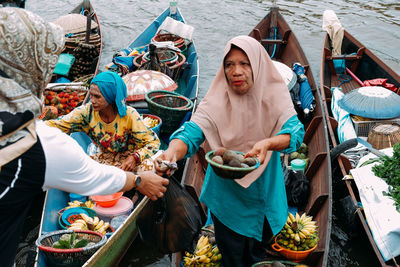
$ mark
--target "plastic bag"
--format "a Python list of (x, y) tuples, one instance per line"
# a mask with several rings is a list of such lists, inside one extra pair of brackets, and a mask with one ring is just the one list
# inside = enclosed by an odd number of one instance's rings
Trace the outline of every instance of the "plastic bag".
[(167, 254), (185, 250), (192, 245), (194, 239), (199, 234), (202, 224), (198, 205), (185, 189), (180, 185), (176, 179), (170, 176), (170, 182), (164, 197), (154, 202), (148, 203), (144, 209), (139, 215), (137, 219), (137, 224), (141, 238), (144, 242), (156, 247), (162, 253)]
[(308, 201), (310, 194), (310, 185), (309, 181), (305, 175), (301, 172), (297, 172), (289, 169), (282, 163), (283, 167), (284, 179), (288, 205), (294, 207), (296, 207), (300, 209), (304, 208)]

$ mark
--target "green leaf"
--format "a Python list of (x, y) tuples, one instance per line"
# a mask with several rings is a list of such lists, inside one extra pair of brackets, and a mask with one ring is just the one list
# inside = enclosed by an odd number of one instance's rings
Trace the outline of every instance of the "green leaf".
[(81, 239), (83, 240), (79, 240), (75, 245), (74, 248), (78, 248), (85, 247), (89, 242), (89, 241), (85, 239)]
[(72, 248), (71, 247), (70, 243), (67, 241), (63, 240), (59, 239), (61, 240), (58, 240), (59, 244), (60, 244), (61, 248), (68, 249)]
[(74, 230), (72, 234), (71, 233), (70, 241), (70, 245), (72, 245), (74, 243), (75, 239), (76, 236)]

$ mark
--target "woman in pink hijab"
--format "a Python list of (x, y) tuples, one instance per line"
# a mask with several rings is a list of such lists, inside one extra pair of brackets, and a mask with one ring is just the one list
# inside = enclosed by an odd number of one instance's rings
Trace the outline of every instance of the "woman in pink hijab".
[(254, 263), (262, 260), (265, 252), (263, 248), (267, 246), (272, 237), (282, 229), (288, 216), (288, 208), (280, 156), (281, 152), (290, 153), (296, 150), (303, 141), (304, 127), (298, 119), (287, 87), (264, 48), (258, 41), (248, 36), (238, 36), (229, 41), (225, 48), (223, 64), (219, 70), (207, 94), (198, 107), (192, 118), (173, 134), (168, 149), (158, 158), (173, 162), (193, 155), (205, 140), (213, 151), (220, 147), (245, 152), (252, 156), (257, 156), (261, 163), (259, 168), (240, 179), (232, 180), (219, 177), (208, 167), (200, 199), (210, 209), (214, 223), (216, 240), (222, 254), (224, 266), (250, 266)]

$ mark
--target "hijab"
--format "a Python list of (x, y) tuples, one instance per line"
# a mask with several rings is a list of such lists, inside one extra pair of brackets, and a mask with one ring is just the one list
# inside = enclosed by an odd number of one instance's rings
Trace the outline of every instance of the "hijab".
[(37, 140), (34, 119), (41, 114), (42, 102), (42, 93), (53, 72), (57, 62), (59, 54), (64, 46), (64, 34), (62, 29), (54, 24), (45, 21), (40, 17), (22, 8), (0, 8), (0, 167), (21, 155), (31, 147)]
[[(224, 70), (224, 63), (219, 69), (206, 95), (191, 118), (202, 130), (210, 147), (213, 151), (219, 147), (245, 152), (251, 150), (255, 143), (263, 139), (272, 137), (280, 131), (284, 123), (296, 113), (287, 87), (263, 46), (254, 38), (247, 36), (239, 36), (230, 40), (227, 44), (224, 51), (224, 58), (227, 56), (233, 45), (243, 50), (249, 59), (252, 69), (254, 85), (245, 95), (238, 95), (229, 87)], [(247, 188), (265, 171), (273, 151), (268, 151), (264, 163), (258, 168), (241, 179), (234, 180), (243, 187)]]
[(95, 76), (91, 82), (91, 84), (96, 84), (99, 88), (102, 94), (106, 100), (109, 104), (116, 104), (118, 112), (121, 117), (125, 116), (127, 108), (126, 104), (127, 94), (127, 88), (125, 83), (121, 77), (117, 73), (109, 71), (105, 71)]

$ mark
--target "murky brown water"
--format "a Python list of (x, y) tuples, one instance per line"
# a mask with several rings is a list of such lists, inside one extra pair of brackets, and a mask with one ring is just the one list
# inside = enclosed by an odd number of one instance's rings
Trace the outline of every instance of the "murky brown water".
[[(322, 29), (322, 14), (325, 9), (331, 9), (335, 11), (343, 26), (397, 72), (400, 73), (400, 2), (392, 0), (374, 0), (368, 1), (352, 0), (348, 1), (340, 0), (323, 1), (313, 0), (306, 1), (302, 0), (290, 1), (284, 0), (276, 2), (286, 20), (291, 26), (307, 55), (317, 82), (319, 83), (319, 68), (324, 33)], [(199, 84), (201, 97), (205, 94), (221, 62), (223, 48), (227, 40), (237, 35), (247, 35), (258, 22), (265, 16), (272, 5), (272, 1), (252, 0), (221, 0), (217, 1), (205, 0), (179, 0), (178, 5), (187, 23), (195, 27), (194, 38), (199, 57), (200, 69), (200, 79)], [(93, 4), (98, 14), (103, 32), (104, 48), (101, 63), (102, 67), (110, 61), (114, 52), (126, 46), (168, 6), (168, 1), (154, 0), (135, 1), (131, 0), (94, 0)], [(366, 244), (366, 240), (359, 238), (354, 241), (349, 241), (340, 220), (341, 216), (334, 216), (333, 233), (330, 256), (330, 266), (371, 266), (375, 264), (372, 252)], [(43, 0), (39, 1), (27, 0), (26, 8), (38, 14), (51, 21), (70, 10), (80, 2), (80, 0)], [(154, 260), (160, 256), (141, 248), (131, 248), (130, 258), (124, 260), (124, 266), (168, 266), (168, 259)], [(335, 201), (334, 212), (342, 213)], [(36, 208), (36, 212), (40, 218), (40, 209)]]

